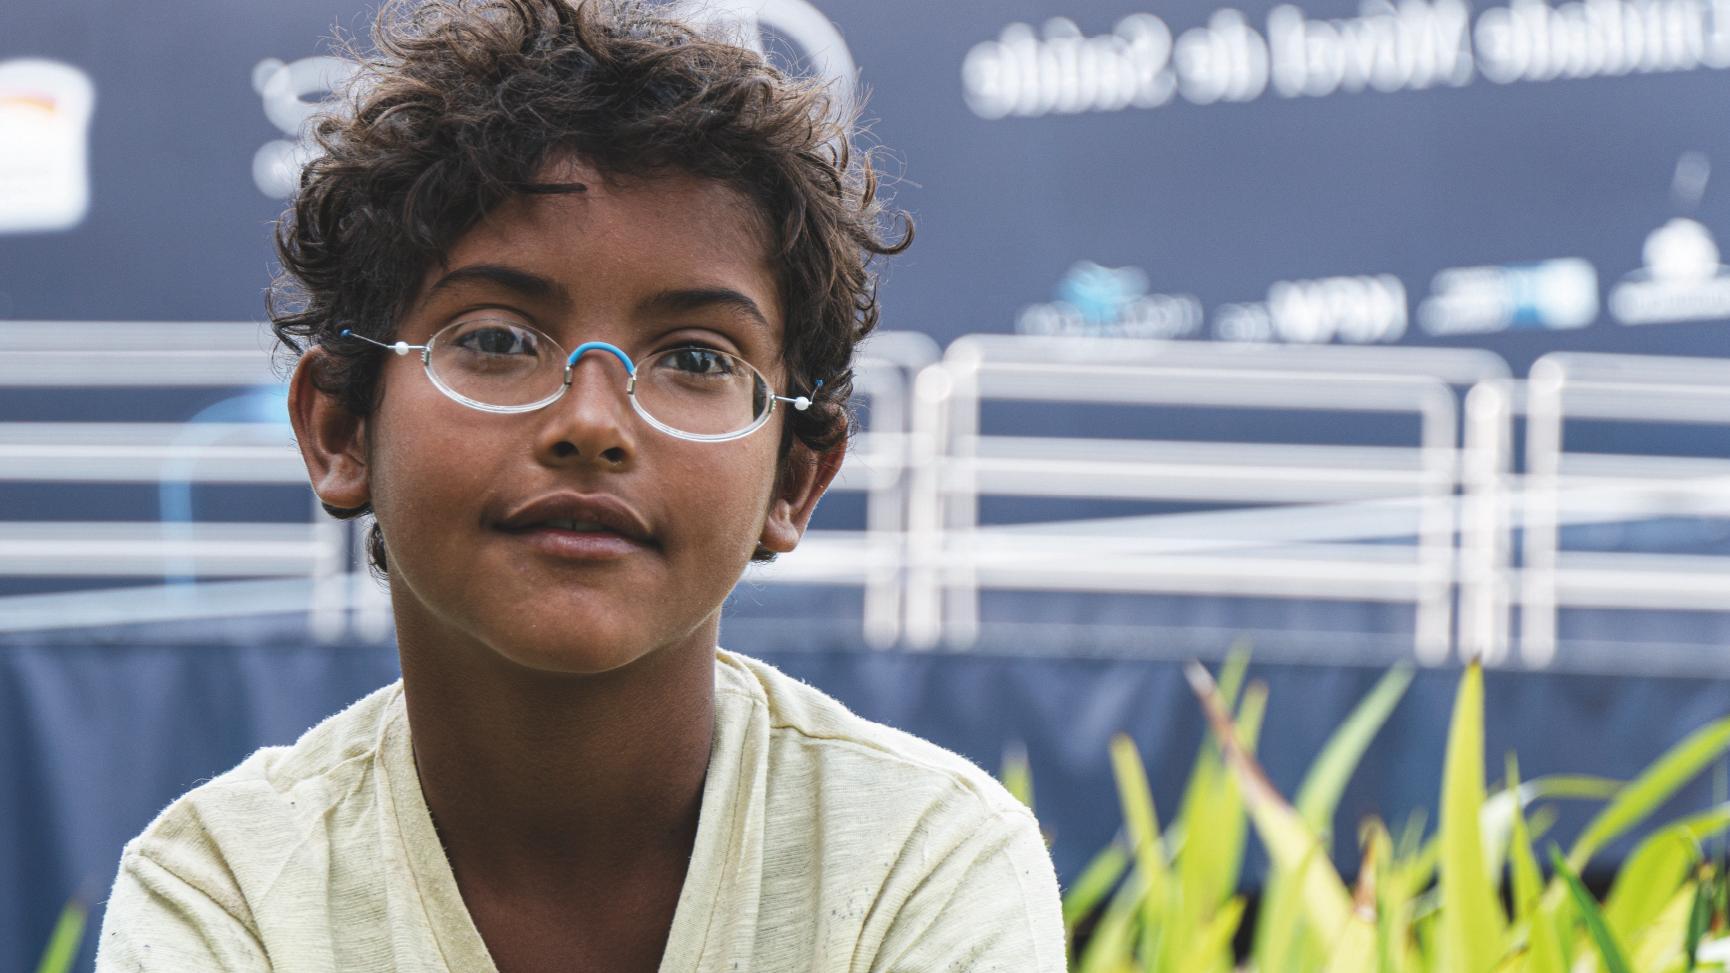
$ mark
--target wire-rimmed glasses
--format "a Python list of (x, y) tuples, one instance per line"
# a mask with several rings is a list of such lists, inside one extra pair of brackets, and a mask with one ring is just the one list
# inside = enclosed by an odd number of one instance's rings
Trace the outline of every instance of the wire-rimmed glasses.
[(779, 400), (803, 412), (811, 404), (807, 396), (787, 397), (775, 393), (764, 376), (746, 360), (724, 351), (692, 343), (661, 350), (636, 363), (620, 348), (607, 342), (587, 341), (568, 354), (555, 339), (520, 322), (498, 317), (479, 316), (461, 319), (439, 330), (423, 345), (381, 342), (346, 329), (340, 333), (404, 355), (417, 350), (428, 378), (446, 396), (470, 408), (493, 413), (521, 413), (541, 409), (558, 400), (570, 386), (577, 361), (590, 350), (610, 353), (624, 365), (628, 376), (625, 392), (635, 412), (653, 427), (683, 440), (716, 442), (739, 439), (766, 424)]

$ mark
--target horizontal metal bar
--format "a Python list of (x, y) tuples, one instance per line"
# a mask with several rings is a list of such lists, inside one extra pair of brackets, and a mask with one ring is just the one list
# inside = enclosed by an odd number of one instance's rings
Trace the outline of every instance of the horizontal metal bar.
[(75, 356), (60, 352), (21, 351), (0, 353), (0, 386), (25, 387), (203, 387), (280, 386), (283, 382), (264, 353), (214, 350), (95, 352)]
[(144, 623), (302, 613), (318, 609), (343, 610), (376, 609), (380, 596), (371, 577), (349, 573), (314, 580), (305, 578), (234, 581), (208, 581), (191, 584), (132, 586), (100, 590), (0, 597), (0, 631), (47, 630)]

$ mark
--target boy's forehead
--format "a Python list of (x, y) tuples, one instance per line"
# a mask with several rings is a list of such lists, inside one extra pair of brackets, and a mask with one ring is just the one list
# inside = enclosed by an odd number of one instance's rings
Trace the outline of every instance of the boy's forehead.
[(673, 244), (685, 237), (712, 238), (750, 254), (761, 254), (766, 264), (770, 245), (770, 224), (760, 206), (739, 189), (724, 182), (676, 169), (638, 173), (604, 172), (578, 157), (566, 157), (544, 164), (531, 185), (509, 199), (501, 209), (511, 208), (530, 221), (574, 222), (575, 226), (600, 229), (645, 227)]
[(746, 291), (761, 307), (766, 318), (780, 330), (781, 308), (778, 280), (771, 262), (768, 224), (759, 207), (742, 192), (720, 181), (680, 172), (623, 175), (604, 173), (582, 160), (566, 159), (544, 165), (535, 182), (488, 213), (458, 239), (423, 275), (415, 303), (427, 300), (429, 288), (453, 270), (471, 264), (520, 264), (581, 290), (612, 285), (688, 287), (700, 280)]

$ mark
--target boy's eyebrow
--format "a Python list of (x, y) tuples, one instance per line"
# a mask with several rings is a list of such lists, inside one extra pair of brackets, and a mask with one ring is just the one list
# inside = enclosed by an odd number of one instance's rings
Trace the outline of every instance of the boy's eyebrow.
[(552, 302), (568, 307), (572, 302), (569, 292), (557, 281), (525, 270), (503, 265), (479, 264), (457, 268), (444, 275), (427, 290), (428, 298), (443, 289), (471, 281), (479, 281), (495, 284), (516, 292), (525, 297)]
[(735, 309), (750, 318), (766, 332), (772, 331), (772, 327), (766, 315), (756, 302), (742, 292), (721, 286), (663, 290), (642, 301), (637, 308), (640, 314), (683, 312), (718, 306)]
[[(478, 264), (457, 268), (440, 277), (427, 291), (427, 298), (441, 290), (471, 281), (493, 283), (533, 299), (548, 300), (568, 308), (574, 303), (567, 289), (557, 281), (525, 270), (504, 265)], [(730, 308), (741, 312), (766, 331), (773, 330), (769, 320), (757, 302), (742, 292), (723, 286), (668, 289), (658, 292), (640, 302), (637, 309), (642, 315), (677, 313), (719, 306)]]

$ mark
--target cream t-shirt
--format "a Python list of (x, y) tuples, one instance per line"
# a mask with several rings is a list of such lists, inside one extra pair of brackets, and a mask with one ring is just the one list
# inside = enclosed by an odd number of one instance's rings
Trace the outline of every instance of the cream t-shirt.
[[(986, 773), (941, 747), (849, 713), (839, 702), (755, 659), (716, 651), (716, 724), (695, 846), (660, 967), (662, 973), (1061, 971), (1065, 953), (1056, 876), (1032, 815)], [(467, 911), (427, 811), (413, 761), (401, 682), (374, 692), (311, 730), (291, 747), (263, 747), (234, 769), (182, 796), (125, 848), (104, 921), (96, 965), (99, 973), (129, 971), (441, 971), (495, 973), (496, 969)]]

